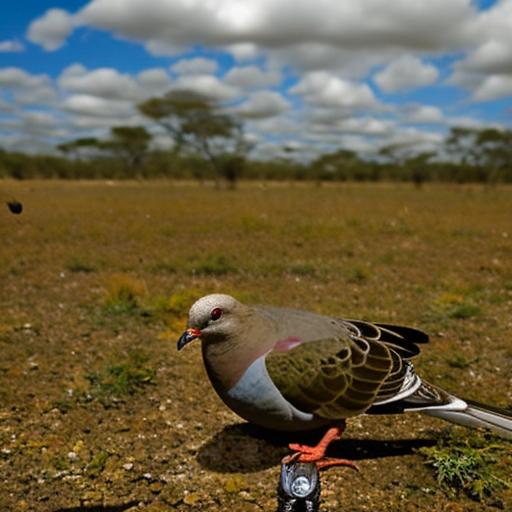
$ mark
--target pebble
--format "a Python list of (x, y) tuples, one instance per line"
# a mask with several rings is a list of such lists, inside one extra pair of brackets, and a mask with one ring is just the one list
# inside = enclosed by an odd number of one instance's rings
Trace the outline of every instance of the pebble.
[(133, 463), (126, 463), (121, 467), (127, 471), (129, 471), (133, 469), (134, 465)]

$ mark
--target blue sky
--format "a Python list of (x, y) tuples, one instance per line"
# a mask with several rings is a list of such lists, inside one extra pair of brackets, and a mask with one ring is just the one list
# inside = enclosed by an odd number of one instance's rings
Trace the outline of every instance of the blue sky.
[(244, 119), (247, 137), (255, 143), (255, 157), (278, 157), (285, 147), (294, 147), (299, 158), (310, 158), (320, 152), (343, 147), (371, 155), (387, 144), (400, 145), (411, 152), (438, 149), (451, 126), (511, 128), (512, 112), (512, 1), (424, 0), (283, 0), (215, 0), (191, 2), (187, 0), (64, 0), (50, 1), (24, 0), (22, 10), (0, 5), (0, 146), (10, 150), (51, 153), (59, 142), (83, 136), (107, 137), (111, 126), (144, 124), (155, 133), (155, 144), (165, 146), (173, 143), (147, 123), (134, 106), (140, 101), (182, 87), (205, 94)]

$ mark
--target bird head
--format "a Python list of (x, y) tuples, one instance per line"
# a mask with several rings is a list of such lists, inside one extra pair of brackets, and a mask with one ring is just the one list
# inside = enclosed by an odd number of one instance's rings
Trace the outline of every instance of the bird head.
[(194, 303), (190, 309), (188, 319), (188, 327), (178, 340), (176, 349), (180, 350), (186, 345), (195, 339), (200, 338), (203, 343), (217, 343), (232, 338), (239, 330), (239, 323), (240, 315), (245, 307), (239, 302), (231, 296), (223, 294), (211, 294), (203, 297)]

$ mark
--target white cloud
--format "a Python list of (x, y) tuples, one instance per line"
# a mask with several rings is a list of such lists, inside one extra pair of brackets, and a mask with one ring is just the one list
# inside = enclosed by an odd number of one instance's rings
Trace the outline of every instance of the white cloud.
[(244, 62), (255, 58), (259, 55), (259, 50), (256, 44), (252, 43), (240, 43), (233, 44), (225, 46), (225, 49), (233, 55), (238, 62)]
[(98, 97), (85, 94), (70, 95), (62, 102), (62, 109), (72, 113), (88, 116), (97, 117), (112, 117), (125, 118), (133, 115), (134, 111), (133, 103), (128, 101), (108, 99)]
[(47, 79), (46, 75), (32, 75), (24, 70), (16, 67), (8, 67), (0, 69), (0, 85), (8, 87), (27, 87), (37, 85), (46, 80)]
[(117, 70), (110, 68), (100, 68), (90, 71), (80, 64), (74, 64), (65, 69), (58, 79), (59, 86), (64, 90), (69, 92), (114, 99), (124, 99), (133, 100), (137, 98), (140, 94), (138, 85), (134, 79), (128, 75), (119, 73)]
[[(136, 111), (135, 104), (149, 97), (162, 95), (170, 90), (189, 89), (227, 104), (229, 109), (245, 116), (248, 133), (262, 142), (298, 143), (304, 152), (352, 143), (358, 148), (366, 148), (403, 139), (407, 144), (432, 147), (448, 126), (461, 123), (490, 123), (456, 114), (463, 108), (458, 104), (450, 105), (451, 118), (435, 106), (426, 104), (390, 106), (377, 99), (368, 81), (372, 79), (385, 92), (395, 92), (434, 84), (439, 78), (439, 70), (425, 59), (447, 56), (440, 69), (444, 73), (452, 67), (454, 72), (448, 83), (468, 90), (473, 101), (486, 101), (512, 95), (512, 0), (499, 0), (489, 8), (480, 10), (475, 0), (396, 0), (390, 3), (379, 0), (279, 0), (143, 0), (87, 0), (80, 11), (71, 14), (61, 9), (50, 9), (30, 24), (26, 37), (48, 50), (57, 50), (76, 26), (108, 31), (115, 38), (140, 42), (152, 55), (171, 56), (180, 59), (168, 68), (151, 68), (132, 75), (113, 66), (88, 69), (79, 63), (64, 69), (57, 80), (16, 68), (0, 69), (0, 84), (6, 91), (0, 98), (20, 111), (22, 104), (48, 104), (71, 131), (105, 133), (114, 124), (148, 123)], [(225, 72), (225, 61), (198, 56), (197, 47), (232, 54), (238, 64)], [(18, 123), (18, 130), (34, 130), (39, 121), (33, 120), (28, 124)], [(0, 42), (0, 51), (14, 48), (12, 41)]]
[(409, 123), (416, 124), (438, 124), (444, 122), (444, 118), (443, 113), (440, 108), (429, 105), (409, 105), (404, 108), (404, 120)]
[(264, 71), (255, 66), (245, 66), (241, 67), (234, 67), (228, 71), (224, 77), (224, 81), (228, 84), (246, 90), (255, 89), (279, 84), (281, 82), (282, 76), (280, 72), (274, 70), (270, 71)]
[(430, 64), (425, 64), (419, 59), (410, 55), (404, 55), (393, 61), (384, 69), (375, 75), (374, 80), (383, 91), (388, 92), (393, 92), (416, 88), (432, 84), (438, 79), (439, 73), (436, 67)]
[(374, 109), (379, 106), (378, 102), (368, 85), (349, 81), (340, 78), (326, 72), (318, 71), (306, 73), (296, 86), (290, 89), (291, 93), (300, 95), (310, 104), (323, 107), (334, 107), (352, 109)]
[(481, 13), (479, 17), (472, 23), (471, 30), (476, 48), (468, 53), (463, 59), (455, 64), (453, 75), (449, 78), (449, 83), (463, 87), (472, 93), (472, 99), (478, 101), (486, 101), (512, 95), (512, 89), (512, 2), (505, 0), (496, 2), (491, 8)]
[(66, 39), (73, 30), (75, 26), (74, 17), (64, 10), (60, 9), (49, 9), (43, 16), (33, 21), (28, 28), (27, 38), (34, 43), (40, 44), (46, 51), (53, 51), (61, 47), (64, 43)]
[(53, 102), (56, 97), (55, 91), (52, 83), (50, 79), (47, 75), (33, 75), (20, 68), (12, 67), (0, 69), (0, 85), (11, 90), (15, 99), (18, 103), (27, 104), (49, 103)]
[(212, 75), (199, 74), (201, 75), (182, 75), (173, 83), (173, 89), (178, 90), (190, 90), (197, 93), (217, 101), (223, 101), (235, 98), (239, 93), (238, 89), (229, 85), (224, 83), (216, 77)]
[(174, 72), (178, 74), (213, 74), (218, 70), (218, 65), (216, 61), (212, 59), (200, 57), (195, 57), (197, 58), (182, 59), (172, 65), (170, 69)]
[(23, 44), (17, 40), (3, 40), (5, 41), (0, 41), (0, 53), (5, 53), (12, 52), (17, 53), (22, 52), (26, 49), (25, 48)]
[(485, 78), (483, 80), (475, 90), (473, 96), (474, 100), (479, 101), (487, 101), (508, 96), (512, 96), (512, 74), (510, 75), (492, 75)]
[(236, 112), (245, 117), (250, 118), (263, 118), (274, 117), (287, 111), (290, 107), (289, 103), (278, 93), (271, 91), (260, 91), (251, 95), (246, 101), (236, 108)]
[[(227, 49), (238, 59), (254, 58), (259, 55), (278, 56), (282, 60), (299, 64), (302, 59), (309, 70), (322, 68), (337, 69), (341, 66), (358, 67), (360, 72), (363, 65), (385, 64), (392, 57), (408, 51), (435, 53), (458, 50), (465, 47), (475, 36), (471, 29), (480, 15), (472, 0), (432, 0), (427, 3), (421, 0), (399, 0), (390, 3), (379, 0), (339, 0), (307, 1), (282, 0), (278, 2), (267, 0), (214, 0), (204, 1), (174, 0), (170, 2), (159, 0), (127, 0), (116, 2), (109, 0), (92, 0), (72, 18), (71, 24), (65, 11), (51, 10), (30, 26), (33, 40), (53, 49), (59, 46), (72, 25), (84, 25), (110, 31), (120, 37), (140, 41), (151, 53), (159, 55), (174, 55), (197, 44)], [(56, 20), (61, 17), (60, 27)]]
[(170, 89), (172, 82), (167, 73), (163, 68), (153, 68), (140, 72), (137, 76), (137, 80), (142, 88), (145, 96), (150, 96), (161, 95), (165, 93)]

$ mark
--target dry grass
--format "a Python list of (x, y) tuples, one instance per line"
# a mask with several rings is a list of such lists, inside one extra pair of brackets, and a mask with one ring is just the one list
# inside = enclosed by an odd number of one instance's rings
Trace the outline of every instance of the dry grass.
[[(182, 183), (117, 183), (5, 182), (0, 185), (24, 204), (23, 214), (14, 217), (5, 206), (0, 211), (0, 469), (2, 510), (55, 511), (71, 507), (146, 503), (145, 510), (273, 510), (279, 459), (286, 451), (286, 440), (248, 429), (220, 403), (207, 383), (197, 346), (178, 354), (173, 341), (184, 325), (188, 306), (201, 294), (220, 291), (236, 294), (241, 300), (304, 308), (343, 316), (409, 324), (427, 330), (434, 338), (417, 362), (424, 377), (464, 396), (502, 406), (512, 405), (512, 264), (511, 187), (431, 186), (418, 190), (408, 185), (271, 185), (243, 184), (236, 192)], [(479, 504), (463, 493), (448, 494), (413, 448), (430, 442), (446, 425), (429, 417), (411, 416), (356, 418), (334, 452), (358, 459), (361, 475), (336, 469), (324, 475), (324, 510), (414, 510), (451, 511), (512, 509), (512, 492), (503, 485)], [(144, 365), (133, 364), (132, 353), (144, 353)], [(120, 400), (97, 399), (113, 389)], [(91, 400), (75, 399), (92, 388)]]

